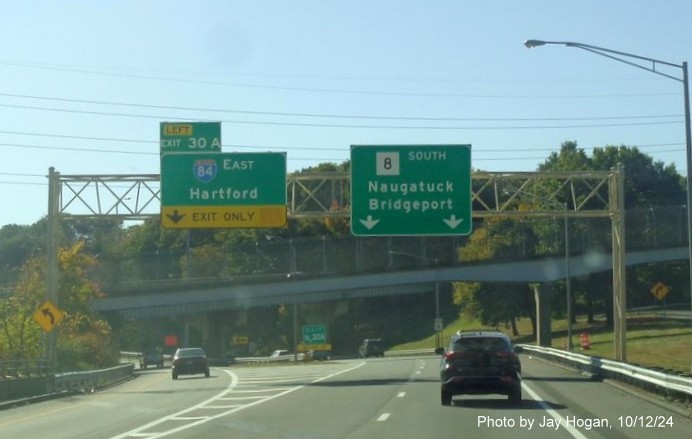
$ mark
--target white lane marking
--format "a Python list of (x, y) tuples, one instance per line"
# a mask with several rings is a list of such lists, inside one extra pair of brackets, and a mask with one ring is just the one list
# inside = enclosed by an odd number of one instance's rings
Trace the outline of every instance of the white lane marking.
[(403, 398), (405, 396), (406, 392), (399, 392), (397, 396), (397, 398)]
[(390, 414), (391, 413), (385, 413), (378, 417), (377, 422), (383, 422), (385, 421), (389, 418)]
[(582, 434), (574, 427), (568, 425), (566, 420), (558, 413), (547, 405), (542, 399), (542, 398), (523, 382), (522, 381), (522, 386), (525, 391), (552, 417), (559, 422), (559, 425), (569, 432), (574, 438), (579, 439), (587, 439), (587, 437)]
[(283, 387), (279, 388), (270, 388), (272, 389), (261, 388), (253, 390), (239, 390), (237, 389), (232, 392), (235, 394), (243, 394), (250, 393), (254, 394), (261, 393), (273, 393), (277, 391), (283, 391), (291, 389), (291, 387)]
[(235, 388), (238, 384), (238, 376), (230, 371), (224, 370), (222, 371), (231, 376), (231, 383), (226, 389), (214, 396), (198, 404), (170, 415), (164, 416), (156, 420), (129, 431), (113, 437), (109, 439), (125, 439), (135, 437), (162, 438), (173, 434), (222, 417), (260, 404), (280, 397), (306, 387), (310, 384), (318, 383), (339, 375), (352, 371), (365, 365), (365, 362), (362, 362), (348, 369), (341, 370), (311, 381), (307, 384), (296, 386), (253, 402), (248, 403), (217, 414), (212, 416), (198, 418), (197, 420), (193, 420), (189, 423), (163, 431), (146, 433), (144, 431), (169, 421), (183, 418), (185, 414), (204, 407), (225, 396), (231, 391), (236, 392)]

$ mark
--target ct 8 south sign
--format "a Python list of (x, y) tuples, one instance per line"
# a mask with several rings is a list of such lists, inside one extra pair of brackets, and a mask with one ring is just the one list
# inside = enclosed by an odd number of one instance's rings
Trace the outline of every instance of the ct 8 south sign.
[(351, 194), (352, 198), (351, 215), (351, 230), (354, 235), (369, 236), (402, 235), (466, 235), (471, 233), (471, 145), (438, 145), (374, 146), (356, 145), (351, 147)]

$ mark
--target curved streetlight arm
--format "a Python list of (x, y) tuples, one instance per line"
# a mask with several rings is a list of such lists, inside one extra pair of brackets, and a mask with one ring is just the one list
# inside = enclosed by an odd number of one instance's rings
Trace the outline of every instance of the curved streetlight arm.
[[(528, 48), (532, 48), (545, 45), (563, 45), (567, 47), (574, 47), (624, 63), (668, 78), (680, 82), (684, 82), (684, 76), (682, 79), (655, 69), (657, 64), (679, 68), (686, 72), (686, 63), (678, 64), (620, 51), (605, 48), (576, 42), (558, 41), (525, 40), (524, 45)], [(652, 63), (651, 67), (630, 61), (627, 58), (650, 62)]]
[[(690, 306), (692, 306), (692, 181), (692, 129), (690, 115), (689, 78), (687, 61), (677, 64), (633, 54), (581, 43), (562, 41), (525, 40), (524, 45), (528, 48), (532, 48), (545, 45), (563, 45), (567, 47), (574, 47), (630, 65), (682, 83), (683, 87), (684, 107), (684, 119), (686, 143), (686, 156), (687, 178), (686, 187), (687, 191), (687, 223), (688, 243), (689, 281), (691, 299)], [(679, 68), (682, 70), (682, 79), (656, 70), (656, 64)], [(624, 334), (621, 334), (621, 350), (622, 358), (617, 359), (625, 362), (625, 341)], [(629, 59), (651, 62), (651, 67), (634, 62)], [(616, 356), (619, 354), (616, 349)], [(626, 327), (623, 322), (622, 327)], [(624, 323), (624, 315), (622, 319)]]

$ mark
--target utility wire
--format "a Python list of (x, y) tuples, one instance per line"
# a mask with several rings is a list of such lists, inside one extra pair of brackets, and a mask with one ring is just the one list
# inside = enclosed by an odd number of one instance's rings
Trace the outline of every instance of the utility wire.
[[(330, 124), (291, 122), (265, 121), (235, 120), (222, 120), (223, 123), (236, 124), (280, 126), (320, 128), (361, 129), (415, 130), (489, 130), (493, 131), (510, 130), (533, 130), (579, 128), (593, 128), (616, 127), (661, 125), (680, 124), (684, 121), (641, 122), (561, 125), (507, 126), (467, 126), (397, 125), (388, 125)], [(0, 104), (0, 107), (19, 108), (40, 111), (49, 111), (102, 116), (154, 119), (161, 120), (163, 116), (157, 115), (148, 115), (82, 110), (7, 104)], [(169, 120), (182, 121), (199, 121), (199, 118), (165, 117)]]
[(153, 80), (159, 82), (168, 82), (245, 88), (299, 92), (308, 92), (340, 94), (411, 97), (457, 98), (472, 99), (470, 98), (484, 99), (579, 99), (602, 98), (642, 97), (665, 96), (673, 96), (678, 94), (672, 93), (646, 94), (642, 93), (621, 95), (614, 94), (604, 95), (561, 95), (541, 96), (533, 94), (529, 95), (508, 95), (441, 93), (397, 92), (384, 91), (329, 88), (284, 86), (249, 83), (201, 80), (185, 79), (135, 74), (117, 73), (67, 67), (51, 67), (28, 64), (15, 64), (7, 62), (0, 62), (0, 64), (6, 65), (19, 66), (27, 68), (42, 69), (75, 73), (133, 79)]
[(678, 117), (684, 117), (680, 114), (658, 115), (599, 116), (590, 117), (544, 118), (471, 118), (447, 117), (416, 117), (394, 116), (381, 116), (309, 113), (239, 110), (212, 108), (169, 106), (109, 101), (89, 100), (4, 93), (0, 93), (0, 96), (25, 99), (84, 104), (118, 106), (136, 108), (171, 110), (254, 115), (319, 118), (342, 119), (373, 120), (424, 121), (447, 122), (453, 121), (460, 122), (543, 122), (588, 121), (650, 119), (657, 119)]

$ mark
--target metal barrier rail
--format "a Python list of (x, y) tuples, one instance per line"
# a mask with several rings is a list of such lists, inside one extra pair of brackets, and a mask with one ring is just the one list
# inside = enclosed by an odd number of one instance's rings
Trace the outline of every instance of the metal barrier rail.
[(395, 350), (385, 351), (385, 357), (411, 356), (415, 356), (436, 355), (433, 348), (425, 349), (401, 350)]
[[(597, 377), (603, 377), (625, 382), (650, 391), (664, 394), (669, 397), (688, 401), (692, 401), (692, 373), (686, 374), (676, 374), (672, 371), (665, 371), (647, 368), (597, 357), (593, 357), (568, 351), (530, 345), (520, 345), (526, 353), (538, 356), (550, 361), (569, 366)], [(433, 349), (418, 349), (414, 350), (408, 350), (386, 351), (385, 357), (404, 356), (435, 355)]]
[(32, 376), (44, 376), (49, 374), (50, 370), (49, 363), (44, 360), (21, 360), (17, 361), (0, 361), (0, 379), (29, 377)]
[(121, 363), (130, 362), (135, 363), (139, 363), (139, 361), (143, 354), (142, 352), (129, 352), (121, 351), (120, 354), (120, 359)]
[(131, 377), (134, 369), (134, 364), (126, 364), (105, 369), (81, 372), (71, 372), (54, 375), (52, 386), (54, 392), (89, 392), (99, 388), (106, 387), (123, 381)]
[[(263, 364), (267, 363), (288, 362), (294, 361), (294, 354), (289, 354), (285, 355), (281, 355), (276, 357), (243, 357), (235, 358), (234, 363), (239, 364)], [(297, 353), (297, 361), (303, 361), (307, 358), (304, 353)]]
[(594, 375), (626, 382), (648, 390), (663, 393), (669, 397), (680, 398), (688, 401), (692, 401), (692, 374), (673, 374), (658, 370), (633, 365), (616, 361), (551, 348), (528, 345), (521, 345), (525, 352), (554, 361), (568, 365), (577, 369)]

